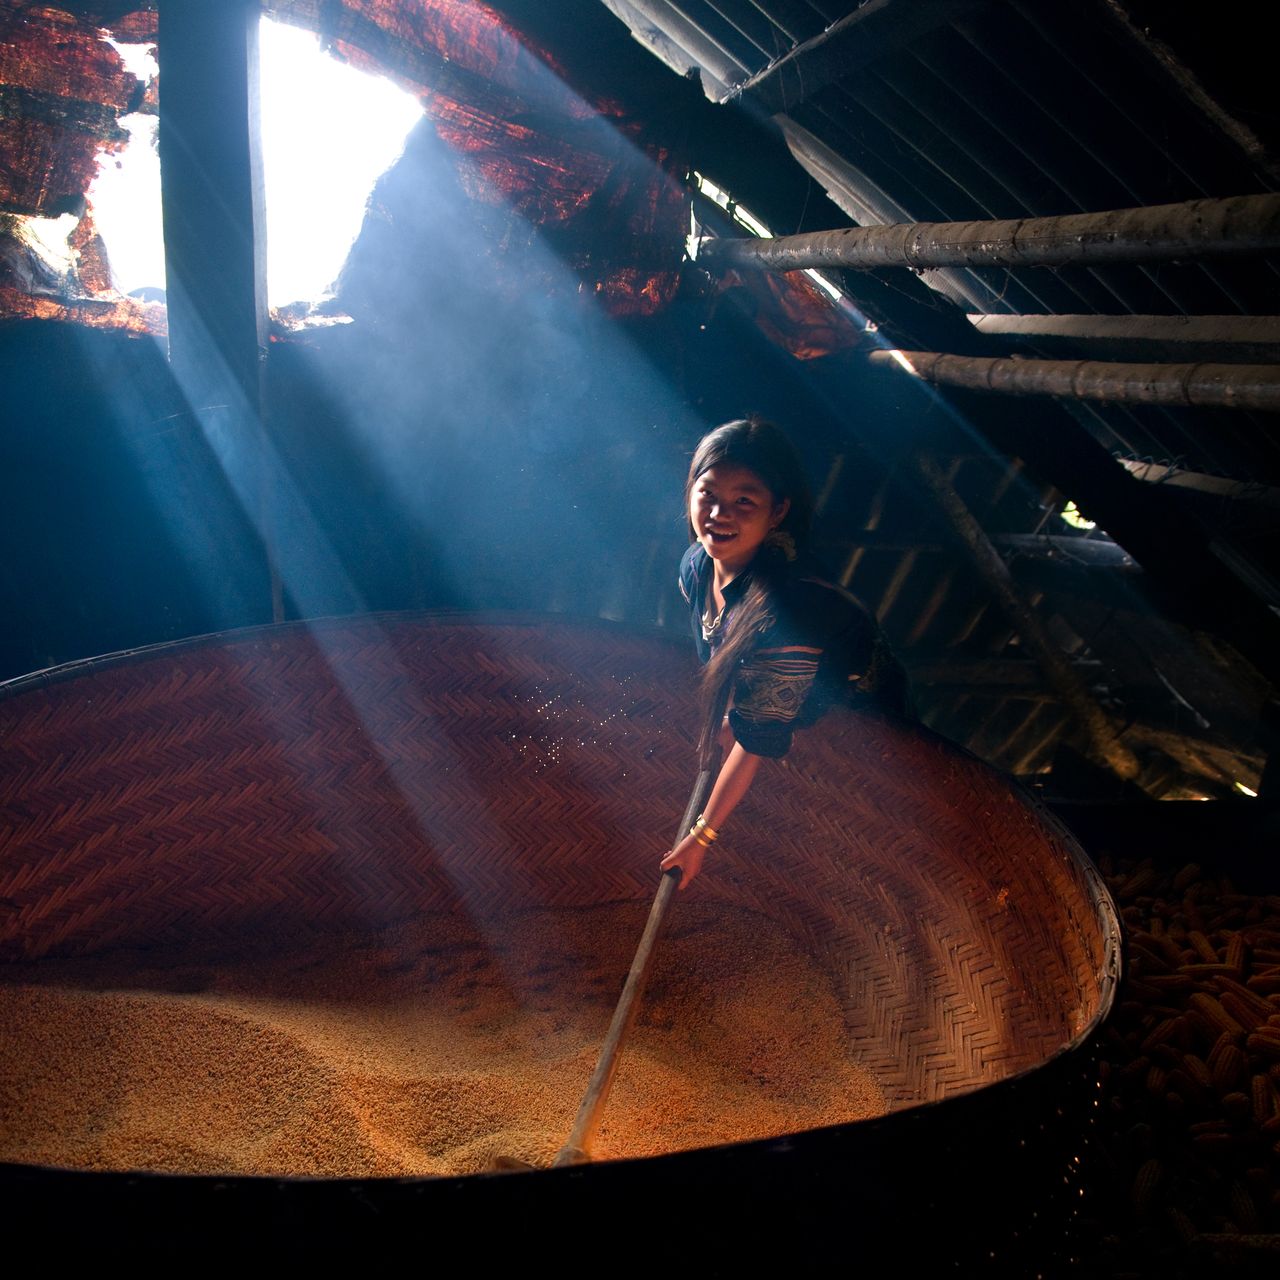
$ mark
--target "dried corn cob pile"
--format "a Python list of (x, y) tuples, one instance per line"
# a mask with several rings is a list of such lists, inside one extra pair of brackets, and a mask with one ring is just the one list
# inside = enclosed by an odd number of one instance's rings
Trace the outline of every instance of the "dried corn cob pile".
[(1098, 862), (1123, 913), (1127, 965), (1118, 1008), (1102, 1038), (1105, 1118), (1101, 1126), (1110, 1186), (1100, 1187), (1097, 1230), (1102, 1241), (1099, 1273), (1115, 1276), (1238, 1274), (1280, 1274), (1280, 1081), (1280, 896), (1243, 895), (1229, 879), (1206, 875), (1196, 863), (1161, 871), (1150, 861), (1112, 864), (1104, 855)]

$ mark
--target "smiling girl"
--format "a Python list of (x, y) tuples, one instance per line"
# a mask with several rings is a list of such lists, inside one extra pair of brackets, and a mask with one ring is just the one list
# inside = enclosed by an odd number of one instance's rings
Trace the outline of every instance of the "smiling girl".
[(703, 812), (687, 836), (661, 860), (662, 870), (681, 867), (681, 890), (699, 874), (706, 851), (750, 787), (763, 759), (785, 757), (795, 729), (811, 725), (837, 700), (874, 705), (896, 716), (910, 713), (906, 681), (871, 616), (851, 594), (829, 580), (805, 549), (813, 506), (799, 460), (789, 440), (773, 424), (754, 417), (723, 424), (701, 440), (692, 459), (684, 494), (692, 543), (681, 561), (678, 584), (690, 609), (695, 646), (705, 667), (702, 686), (704, 721), (698, 750), (705, 762), (718, 744), (724, 759)]

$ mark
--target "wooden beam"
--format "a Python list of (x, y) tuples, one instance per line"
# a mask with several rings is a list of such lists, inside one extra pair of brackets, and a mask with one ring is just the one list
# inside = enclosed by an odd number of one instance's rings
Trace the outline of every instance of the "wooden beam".
[(1157, 748), (1192, 772), (1202, 774), (1216, 774), (1229, 789), (1239, 780), (1248, 784), (1256, 783), (1262, 772), (1263, 760), (1258, 753), (1234, 748), (1195, 731), (1175, 731), (1137, 721), (1126, 729), (1126, 736)]
[[(1110, 23), (1111, 29), (1128, 41), (1156, 74), (1167, 78), (1181, 95), (1185, 95), (1209, 120), (1238, 146), (1252, 165), (1275, 180), (1280, 180), (1280, 165), (1265, 143), (1249, 127), (1221, 105), (1169, 46), (1152, 34), (1149, 28), (1138, 26), (1127, 10), (1131, 7), (1116, 0), (1105, 0), (1097, 9), (1095, 18)], [(1012, 0), (1022, 17), (1033, 26), (1039, 26), (1042, 19), (1038, 12), (1043, 0)], [(1134, 59), (1134, 73), (1140, 75), (1139, 60)]]
[(1007, 534), (991, 535), (992, 544), (1003, 551), (1016, 552), (1019, 556), (1047, 560), (1066, 566), (1095, 569), (1137, 570), (1135, 562), (1124, 548), (1106, 538), (1069, 537), (1046, 534)]
[(853, 12), (839, 19), (814, 38), (802, 43), (742, 83), (734, 96), (749, 97), (771, 114), (780, 114), (794, 108), (834, 81), (848, 77), (857, 70), (984, 5), (988, 0), (869, 0)]
[[(844, 277), (843, 286), (858, 310), (884, 330), (893, 332), (902, 345), (962, 351), (982, 349), (980, 340), (965, 316), (966, 311), (985, 309), (991, 295), (983, 287), (974, 287), (972, 273), (956, 270), (909, 273), (850, 273)], [(909, 220), (907, 213), (865, 173), (859, 170), (786, 115), (773, 117), (793, 158), (854, 225), (879, 225)]]
[[(1011, 756), (1015, 750), (1019, 742), (1024, 740), (1031, 732), (1033, 727), (1045, 714), (1044, 707), (1038, 704), (1034, 704), (1027, 708), (1019, 721), (993, 748), (987, 758), (993, 761), (1002, 762), (1007, 768)], [(1013, 760), (1021, 762), (1024, 753), (1020, 752)]]
[[(687, 55), (688, 61), (712, 77), (713, 84), (702, 83), (706, 96), (713, 101), (724, 101), (747, 77), (747, 70), (735, 56), (695, 22), (671, 5), (658, 0), (622, 0), (616, 10), (638, 40), (652, 48), (675, 69), (682, 72), (672, 61), (675, 51)], [(655, 41), (645, 30), (656, 32), (661, 39)], [(663, 45), (669, 46), (664, 56)]]
[(1081, 726), (1096, 757), (1122, 779), (1134, 780), (1140, 772), (1139, 761), (1120, 739), (1121, 731), (1093, 697), (1071, 662), (1055, 644), (1043, 624), (1013, 582), (1006, 564), (951, 484), (935, 458), (925, 453), (915, 457), (916, 471), (967, 551), (973, 564), (1025, 645), (1040, 665), (1050, 685)]
[[(1038, 534), (989, 534), (992, 545), (1003, 551), (1012, 552), (1021, 557), (1053, 561), (1066, 565), (1092, 568), (1137, 569), (1134, 560), (1124, 548), (1105, 538), (1091, 538)], [(887, 533), (877, 530), (860, 530), (838, 540), (838, 549), (847, 556), (856, 549), (898, 554), (951, 552), (951, 547), (933, 539), (907, 537), (900, 533)]]
[[(1152, 683), (1138, 690), (1127, 686), (1120, 696), (1126, 708), (1125, 739), (1159, 743), (1181, 741), (1198, 750), (1208, 751), (1250, 762), (1255, 768), (1267, 751), (1259, 745), (1262, 731), (1255, 720), (1240, 708), (1202, 704), (1210, 719), (1194, 724), (1187, 709)], [(948, 696), (1049, 705), (1063, 705), (1055, 691), (1047, 685), (1044, 672), (1036, 661), (1028, 659), (940, 656), (924, 661), (913, 661), (908, 670), (913, 687), (936, 697)], [(1093, 682), (1106, 672), (1105, 664), (1094, 658), (1069, 658), (1069, 662), (1082, 681)]]
[(265, 220), (258, 120), (258, 0), (161, 0), (158, 43), (162, 102), (159, 123), (170, 362), (178, 384), (262, 541), (272, 620), (283, 619), (283, 598), (271, 531), (267, 457), (262, 428), (262, 374), (269, 339), (265, 273)]
[(257, 114), (257, 2), (237, 0), (211, 6), (198, 0), (164, 0), (160, 12), (160, 54), (165, 96), (159, 124), (171, 361), (198, 382), (215, 374), (206, 366), (209, 354), (219, 357), (242, 394), (257, 396), (259, 358), (268, 338), (265, 290), (265, 236)]
[(968, 319), (979, 334), (1007, 340), (1051, 355), (1101, 352), (1106, 359), (1195, 360), (1236, 363), (1263, 363), (1280, 360), (1280, 316), (1027, 315), (969, 314)]
[(1273, 412), (1280, 411), (1280, 365), (1186, 364), (1136, 364), (1102, 361), (1063, 361), (951, 355), (946, 353), (915, 351), (872, 351), (868, 357), (873, 365), (897, 369), (934, 384), (1015, 396), (1050, 396), (1121, 403), (1227, 408)]
[(1016, 776), (1024, 776), (1045, 761), (1046, 757), (1051, 761), (1053, 756), (1051, 750), (1066, 730), (1068, 723), (1060, 714), (1056, 717), (1047, 713), (1042, 718), (1042, 731), (1012, 764), (1010, 771)]
[(1270, 507), (1280, 507), (1280, 489), (1251, 481), (1243, 481), (1185, 470), (1168, 465), (1151, 462), (1121, 459), (1121, 464), (1134, 478), (1151, 484), (1192, 491), (1230, 500)]
[(947, 223), (911, 223), (847, 228), (782, 237), (750, 239), (704, 238), (698, 243), (698, 261), (718, 266), (752, 266), (772, 271), (843, 268), (867, 270), (896, 266), (917, 269), (965, 266), (1025, 267), (1158, 262), (1194, 258), (1256, 254), (1280, 250), (1280, 194), (1267, 193), (1063, 216)]

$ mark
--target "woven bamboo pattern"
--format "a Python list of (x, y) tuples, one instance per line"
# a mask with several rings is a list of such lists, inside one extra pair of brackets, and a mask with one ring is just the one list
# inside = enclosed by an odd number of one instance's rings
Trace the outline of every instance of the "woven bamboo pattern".
[[(480, 921), (523, 907), (576, 907), (653, 895), (658, 866), (695, 774), (692, 654), (671, 638), (559, 617), (388, 615), (262, 628), (85, 663), (0, 687), (0, 960), (32, 959), (288, 927), (371, 928), (430, 912), (464, 912)], [(842, 710), (801, 735), (786, 762), (767, 764), (690, 892), (766, 913), (803, 940), (838, 979), (853, 1049), (878, 1075), (897, 1107), (942, 1098), (1033, 1067), (1081, 1038), (1110, 1007), (1118, 958), (1115, 911), (1092, 868), (1068, 836), (1003, 777), (925, 730)]]

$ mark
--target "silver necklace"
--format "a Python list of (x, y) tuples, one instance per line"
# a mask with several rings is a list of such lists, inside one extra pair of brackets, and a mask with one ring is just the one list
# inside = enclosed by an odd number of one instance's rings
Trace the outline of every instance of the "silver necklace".
[(728, 600), (714, 616), (712, 616), (712, 607), (714, 599), (714, 587), (709, 583), (707, 589), (707, 606), (701, 617), (701, 627), (704, 641), (710, 643), (712, 639), (720, 630), (728, 605)]
[(719, 631), (724, 618), (725, 608), (721, 609), (713, 618), (709, 607), (701, 617), (701, 625), (704, 641), (710, 642), (715, 634)]

